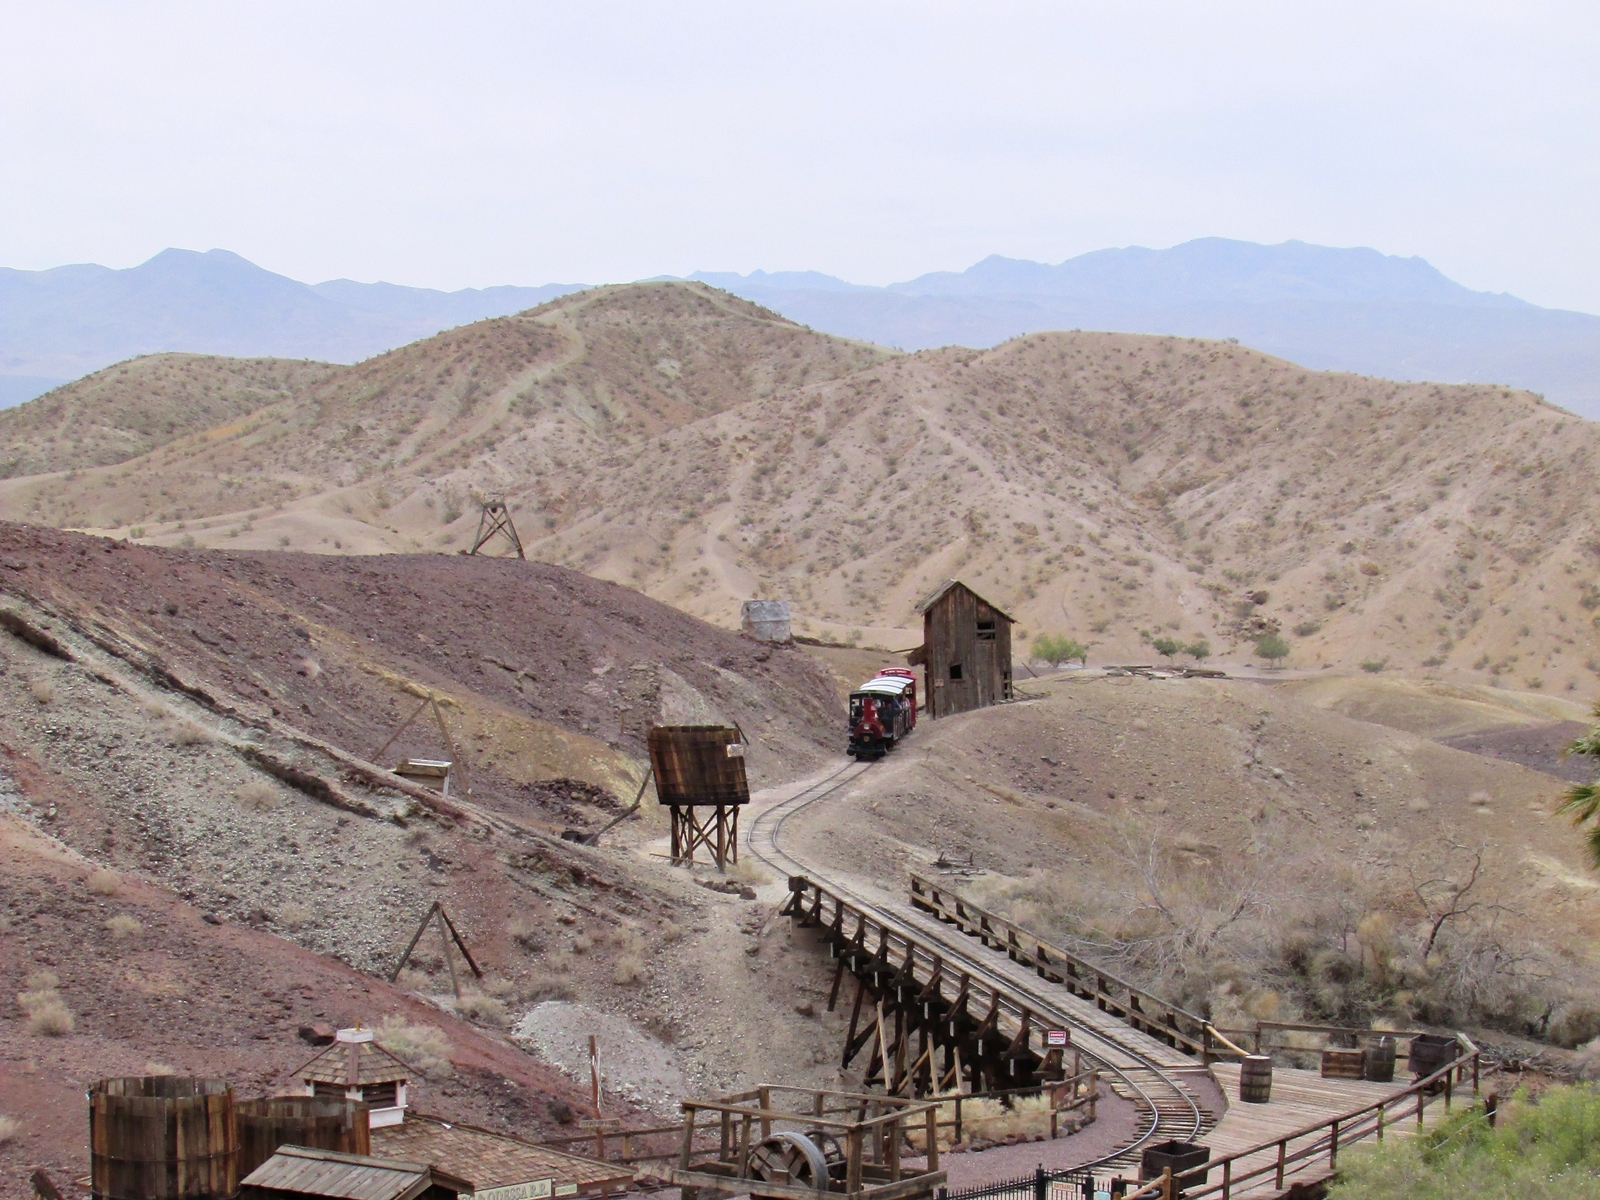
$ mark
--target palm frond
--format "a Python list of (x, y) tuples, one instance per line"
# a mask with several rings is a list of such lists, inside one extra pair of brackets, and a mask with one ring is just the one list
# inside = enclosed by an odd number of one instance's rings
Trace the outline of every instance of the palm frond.
[(1589, 830), (1586, 840), (1591, 860), (1591, 864), (1595, 869), (1600, 870), (1600, 823), (1593, 828)]
[(1595, 818), (1600, 812), (1600, 782), (1574, 785), (1567, 791), (1564, 801), (1558, 809), (1558, 813), (1572, 816), (1575, 823), (1580, 823)]

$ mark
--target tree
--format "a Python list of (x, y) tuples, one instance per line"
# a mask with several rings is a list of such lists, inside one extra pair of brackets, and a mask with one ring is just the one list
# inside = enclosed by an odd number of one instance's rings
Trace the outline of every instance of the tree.
[(1066, 635), (1042, 634), (1034, 641), (1030, 654), (1030, 659), (1047, 662), (1054, 667), (1058, 667), (1065, 661), (1077, 661), (1086, 664), (1088, 650), (1083, 644)]
[(1153, 640), (1151, 644), (1157, 653), (1170, 660), (1184, 649), (1183, 645), (1175, 639), (1163, 636)]
[[(1572, 817), (1575, 825), (1593, 822), (1586, 834), (1587, 847), (1594, 867), (1600, 870), (1600, 778), (1590, 783), (1575, 785), (1566, 792), (1564, 802), (1558, 811)], [(1600, 758), (1600, 725), (1575, 740), (1568, 748), (1567, 753)], [(1595, 716), (1600, 719), (1600, 705), (1596, 705)]]
[(1290, 647), (1286, 640), (1276, 633), (1269, 632), (1261, 636), (1256, 643), (1254, 653), (1259, 657), (1266, 659), (1271, 663), (1276, 664), (1290, 653)]
[(1189, 655), (1198, 663), (1211, 656), (1213, 650), (1204, 638), (1199, 638), (1183, 648), (1183, 652)]

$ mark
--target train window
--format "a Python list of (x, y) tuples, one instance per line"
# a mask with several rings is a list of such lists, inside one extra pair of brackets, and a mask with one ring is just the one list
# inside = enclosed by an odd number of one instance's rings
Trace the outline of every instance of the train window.
[(959, 663), (952, 663), (949, 667), (949, 679), (953, 681), (961, 680), (964, 678), (963, 671), (963, 665)]

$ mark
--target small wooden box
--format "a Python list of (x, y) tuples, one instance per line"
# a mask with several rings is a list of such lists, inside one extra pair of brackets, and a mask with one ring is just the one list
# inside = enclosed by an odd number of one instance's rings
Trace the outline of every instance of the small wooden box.
[(1321, 1074), (1323, 1078), (1355, 1080), (1362, 1080), (1364, 1071), (1364, 1052), (1359, 1049), (1324, 1049), (1321, 1056)]

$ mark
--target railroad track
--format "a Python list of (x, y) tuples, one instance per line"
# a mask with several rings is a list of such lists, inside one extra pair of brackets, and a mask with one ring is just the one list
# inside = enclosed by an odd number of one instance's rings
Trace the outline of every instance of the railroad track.
[(1134, 1138), (1113, 1153), (1074, 1169), (1118, 1171), (1137, 1169), (1142, 1147), (1169, 1138), (1195, 1142), (1217, 1120), (1182, 1082), (1181, 1073), (1204, 1068), (1175, 1068), (1149, 1052), (1155, 1042), (1129, 1027), (1124, 1034), (1087, 1015), (1094, 1011), (1088, 1004), (998, 951), (973, 950), (970, 938), (906, 904), (869, 897), (783, 849), (782, 837), (787, 821), (864, 776), (874, 765), (852, 763), (806, 786), (760, 813), (747, 825), (746, 846), (750, 853), (784, 876), (801, 876), (833, 897), (840, 910), (847, 906), (897, 940), (927, 973), (953, 966), (983, 987), (1014, 1020), (1043, 1019), (1071, 1030), (1080, 1053), (1107, 1076), (1113, 1091), (1134, 1104), (1138, 1122)]

